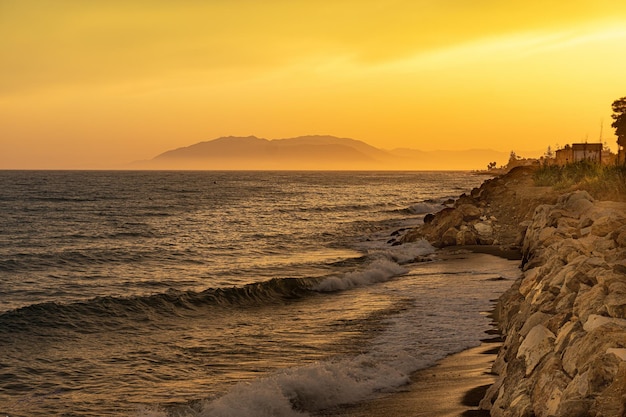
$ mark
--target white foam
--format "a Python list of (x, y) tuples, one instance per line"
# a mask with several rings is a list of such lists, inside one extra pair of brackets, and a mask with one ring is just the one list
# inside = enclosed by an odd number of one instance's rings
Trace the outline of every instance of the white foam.
[(419, 241), (392, 247), (386, 245), (371, 249), (368, 255), (375, 260), (369, 264), (367, 268), (363, 270), (350, 272), (342, 276), (334, 276), (326, 278), (316, 286), (311, 289), (326, 292), (339, 291), (386, 281), (392, 278), (406, 273), (407, 269), (401, 265), (414, 262), (417, 257), (434, 253), (436, 249), (426, 240), (419, 240)]
[(437, 250), (427, 240), (422, 239), (417, 241), (387, 248), (380, 250), (381, 255), (385, 256), (394, 261), (400, 264), (404, 264), (414, 262), (416, 258), (434, 253)]
[(211, 402), (206, 403), (200, 416), (207, 417), (293, 417), (307, 416), (309, 412), (321, 410), (340, 404), (357, 402), (369, 397), (375, 392), (409, 383), (408, 374), (403, 370), (374, 361), (367, 355), (361, 355), (355, 358), (332, 362), (322, 362), (299, 368), (289, 369), (269, 377), (239, 384), (227, 394)]
[(344, 290), (357, 287), (385, 281), (393, 277), (406, 273), (406, 269), (394, 262), (386, 259), (381, 259), (373, 262), (364, 270), (360, 271), (350, 272), (340, 277), (330, 277), (326, 278), (314, 287), (312, 290), (328, 292)]
[(441, 210), (446, 206), (440, 203), (424, 202), (420, 202), (409, 207), (409, 211), (414, 214), (422, 214), (435, 213)]

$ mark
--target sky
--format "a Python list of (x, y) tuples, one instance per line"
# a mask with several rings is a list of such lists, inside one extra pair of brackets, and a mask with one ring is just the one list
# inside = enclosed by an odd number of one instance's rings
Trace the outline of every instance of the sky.
[(383, 149), (457, 150), (485, 148), (528, 156), (569, 143), (606, 141), (615, 151), (615, 138), (611, 123), (611, 102), (626, 95), (626, 3), (622, 0), (531, 0), (508, 2), (497, 0), (315, 0), (177, 0), (0, 0), (0, 169), (103, 169), (121, 167), (132, 161), (149, 159), (165, 151), (224, 136), (256, 136), (271, 139), (320, 134), (358, 139)]

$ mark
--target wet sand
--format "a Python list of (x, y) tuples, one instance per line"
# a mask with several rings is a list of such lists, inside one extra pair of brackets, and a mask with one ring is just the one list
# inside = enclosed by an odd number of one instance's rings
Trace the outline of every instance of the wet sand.
[[(478, 406), (488, 387), (495, 382), (495, 376), (491, 374), (491, 367), (502, 344), (502, 340), (494, 326), (488, 333), (480, 346), (446, 357), (433, 367), (418, 371), (411, 377), (411, 383), (405, 387), (403, 391), (384, 395), (377, 399), (356, 405), (345, 406), (315, 415), (321, 417), (489, 417), (489, 411), (480, 410)], [(490, 245), (467, 245), (440, 249), (437, 256), (444, 257), (464, 252), (485, 253), (511, 260), (522, 259), (520, 250)]]
[(375, 400), (366, 403), (333, 410), (319, 415), (327, 417), (427, 417), (468, 417), (489, 416), (488, 411), (478, 410), (478, 404), (488, 387), (495, 381), (495, 377), (489, 373), (500, 343), (492, 341), (487, 341), (479, 346), (450, 356), (442, 360), (434, 367), (416, 372), (412, 377), (412, 381), (402, 392), (385, 395)]

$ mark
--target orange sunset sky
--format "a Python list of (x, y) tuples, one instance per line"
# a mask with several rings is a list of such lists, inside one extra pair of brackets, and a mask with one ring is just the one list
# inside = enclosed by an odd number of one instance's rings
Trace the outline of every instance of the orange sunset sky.
[[(426, 150), (454, 150), (485, 148), (522, 154), (579, 141), (598, 141), (603, 124), (602, 138), (615, 150), (610, 104), (626, 94), (626, 4), (623, 0), (555, 1), (438, 0), (426, 1), (320, 0), (312, 1), (284, 0), (144, 0), (0, 0), (0, 169), (115, 168), (135, 160), (149, 159), (167, 150), (228, 135), (282, 138), (313, 134), (327, 134), (358, 139), (384, 149), (403, 147)], [(477, 161), (478, 169), (489, 161)]]

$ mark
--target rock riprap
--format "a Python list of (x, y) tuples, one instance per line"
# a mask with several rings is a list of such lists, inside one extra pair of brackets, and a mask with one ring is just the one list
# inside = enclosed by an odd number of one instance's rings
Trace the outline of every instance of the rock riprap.
[(462, 195), (439, 212), (425, 216), (423, 225), (409, 231), (400, 238), (400, 242), (409, 242), (424, 238), (436, 247), (443, 247), (467, 245), (480, 245), (521, 246), (523, 234), (536, 206), (540, 204), (556, 202), (557, 194), (547, 187), (535, 187), (531, 176), (535, 170), (531, 167), (519, 167), (502, 176), (487, 180), (478, 188), (473, 189), (471, 193)]
[(559, 196), (557, 203), (538, 205), (523, 234), (522, 261), (523, 276), (500, 298), (495, 311), (505, 341), (493, 366), (493, 372), (498, 375), (497, 381), (488, 391), (480, 405), (495, 417), (538, 416), (570, 417), (581, 416), (613, 417), (626, 415), (626, 203), (596, 201), (584, 190)]

